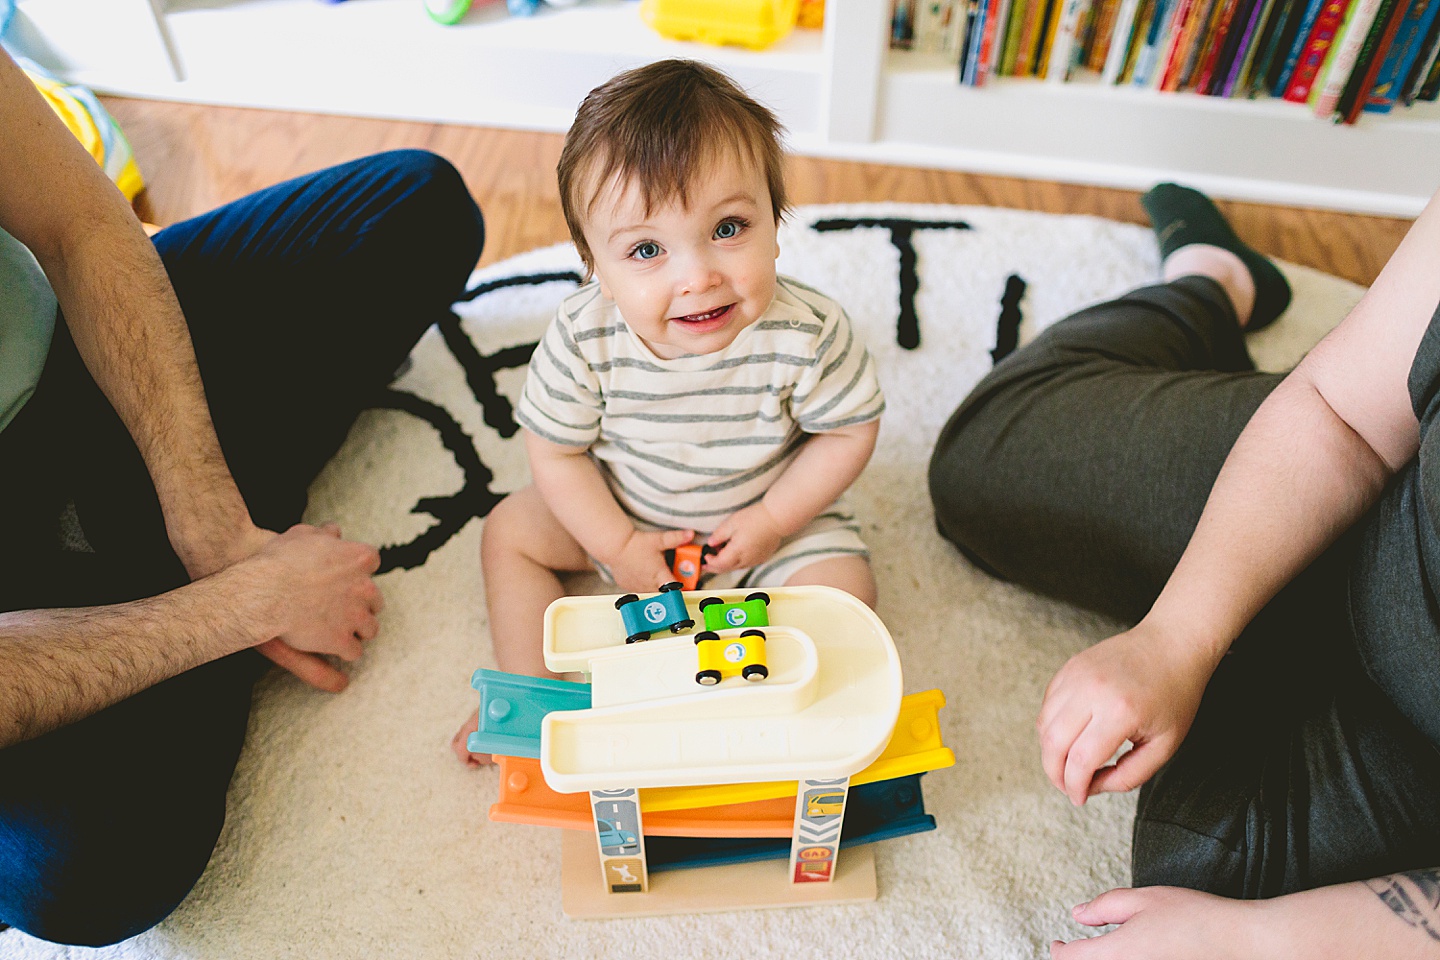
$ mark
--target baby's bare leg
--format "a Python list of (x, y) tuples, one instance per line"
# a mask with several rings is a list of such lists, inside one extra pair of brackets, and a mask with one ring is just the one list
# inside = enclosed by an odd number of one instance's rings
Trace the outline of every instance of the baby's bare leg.
[[(544, 610), (566, 592), (557, 573), (589, 570), (589, 561), (582, 548), (558, 522), (533, 487), (528, 486), (508, 496), (487, 516), (482, 537), (481, 558), (492, 643), (499, 671), (542, 677), (559, 678), (545, 667), (542, 648)], [(473, 710), (465, 723), (452, 739), (452, 749), (462, 760), (472, 765), (488, 761), (488, 757), (469, 753), (466, 744), (469, 734), (477, 729), (478, 719)]]
[(590, 570), (589, 560), (581, 547), (558, 522), (532, 485), (507, 496), (488, 516), (482, 538), (481, 557), (492, 642), (499, 670), (540, 677), (557, 677), (546, 669), (542, 655), (543, 615), (549, 604), (566, 593), (558, 573)]
[(867, 558), (859, 556), (838, 556), (816, 562), (799, 569), (787, 581), (785, 586), (820, 585), (833, 587), (846, 591), (872, 608), (876, 607), (877, 591), (872, 570)]

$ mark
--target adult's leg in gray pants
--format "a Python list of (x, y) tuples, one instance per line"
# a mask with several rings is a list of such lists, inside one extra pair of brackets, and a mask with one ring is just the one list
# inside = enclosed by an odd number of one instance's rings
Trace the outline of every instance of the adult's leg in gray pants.
[[(939, 530), (983, 569), (1044, 593), (1134, 622), (1145, 614), (1184, 550), (1220, 467), (1241, 430), (1281, 376), (1254, 372), (1229, 301), (1217, 283), (1189, 277), (1080, 311), (996, 366), (959, 408), (940, 435), (929, 473)], [(1361, 525), (1276, 597), (1241, 636), (1212, 679), (1190, 735), (1170, 763), (1142, 789), (1134, 832), (1133, 883), (1182, 885), (1229, 896), (1259, 897), (1440, 863), (1440, 755), (1369, 678), (1351, 632), (1345, 593), (1357, 562)]]

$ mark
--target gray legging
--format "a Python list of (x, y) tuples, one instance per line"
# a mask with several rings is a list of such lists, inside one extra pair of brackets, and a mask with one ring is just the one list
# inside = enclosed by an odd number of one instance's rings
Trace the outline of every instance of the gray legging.
[[(1135, 826), (1132, 868), (1135, 885), (1174, 884), (1235, 897), (1263, 897), (1402, 870), (1440, 866), (1440, 611), (1427, 571), (1440, 565), (1440, 430), (1429, 429), (1440, 406), (1440, 316), (1437, 311), (1410, 373), (1410, 390), (1421, 425), (1421, 449), (1364, 519), (1275, 598), (1242, 634), (1211, 680), (1193, 727), (1175, 758), (1141, 790)], [(1209, 279), (1189, 277), (1080, 311), (997, 365), (956, 411), (942, 432), (930, 466), (930, 488), (941, 532), (980, 568), (1047, 594), (1135, 622), (1147, 612), (1180, 557), (1225, 457), (1254, 411), (1282, 377), (1253, 370), (1229, 300)]]

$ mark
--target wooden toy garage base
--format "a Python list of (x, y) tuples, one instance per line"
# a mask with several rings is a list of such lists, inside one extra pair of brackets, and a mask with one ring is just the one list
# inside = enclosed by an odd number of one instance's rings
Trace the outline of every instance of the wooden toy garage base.
[(786, 860), (771, 860), (651, 873), (647, 893), (610, 894), (603, 882), (595, 836), (582, 832), (566, 830), (562, 833), (562, 908), (565, 916), (576, 920), (725, 912), (825, 904), (832, 905), (872, 902), (877, 896), (873, 851), (869, 845), (848, 848), (838, 860), (835, 879), (827, 883), (793, 884), (788, 880)]

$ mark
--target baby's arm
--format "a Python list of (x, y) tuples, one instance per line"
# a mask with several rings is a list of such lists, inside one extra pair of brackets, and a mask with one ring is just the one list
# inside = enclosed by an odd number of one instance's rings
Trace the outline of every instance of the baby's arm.
[(662, 553), (693, 540), (694, 530), (639, 531), (619, 506), (595, 462), (588, 456), (587, 448), (554, 443), (525, 430), (525, 439), (534, 485), (557, 520), (589, 555), (608, 567), (618, 587), (626, 591), (651, 591), (672, 578)]
[(725, 545), (705, 563), (707, 571), (716, 572), (758, 565), (773, 555), (783, 539), (799, 532), (843, 493), (861, 473), (873, 453), (880, 422), (876, 419), (812, 435), (797, 455), (760, 501), (727, 517), (707, 541), (713, 546)]

